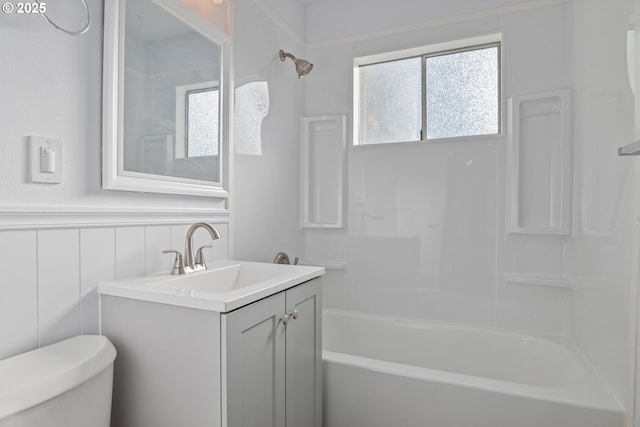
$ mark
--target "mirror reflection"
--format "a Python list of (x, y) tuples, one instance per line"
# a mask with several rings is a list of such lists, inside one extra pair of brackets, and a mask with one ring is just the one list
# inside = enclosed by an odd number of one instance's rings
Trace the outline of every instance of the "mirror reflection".
[(220, 181), (219, 137), (220, 133), (220, 97), (219, 80), (221, 50), (219, 46), (149, 0), (127, 0), (125, 15), (122, 136), (122, 160), (123, 174), (135, 175), (139, 173), (216, 182)]

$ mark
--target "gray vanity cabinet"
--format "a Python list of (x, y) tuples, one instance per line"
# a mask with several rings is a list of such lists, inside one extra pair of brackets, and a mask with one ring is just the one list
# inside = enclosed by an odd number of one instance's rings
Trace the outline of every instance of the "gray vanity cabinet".
[(314, 279), (226, 314), (222, 315), (222, 329), (227, 339), (223, 340), (222, 365), (227, 374), (222, 386), (226, 388), (226, 411), (223, 410), (223, 425), (230, 427), (321, 427), (321, 401), (322, 397), (321, 380), (321, 294), (320, 279)]
[[(112, 423), (112, 427), (321, 427), (321, 316), (321, 277), (316, 277), (230, 311), (222, 312), (211, 309), (166, 303), (162, 298), (171, 293), (143, 294), (144, 287), (128, 296), (101, 294), (101, 330), (114, 344), (118, 353), (115, 366)], [(177, 303), (197, 305), (204, 301), (188, 295), (177, 299)], [(154, 297), (160, 301), (139, 300), (140, 294), (146, 298)]]

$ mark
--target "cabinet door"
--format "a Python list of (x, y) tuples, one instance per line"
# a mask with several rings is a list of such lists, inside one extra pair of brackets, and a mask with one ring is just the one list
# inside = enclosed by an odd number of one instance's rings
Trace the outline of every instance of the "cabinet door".
[[(321, 298), (321, 283), (319, 278), (289, 289), (286, 293), (287, 312), (289, 316), (286, 335), (286, 422), (287, 427), (321, 427), (322, 415), (322, 398), (321, 317), (322, 313)], [(293, 315), (295, 309), (297, 315)]]
[(280, 293), (242, 308), (226, 316), (227, 346), (226, 354), (227, 376), (226, 382), (227, 392), (227, 427), (284, 427), (285, 420), (285, 326), (280, 319), (284, 313), (285, 303), (285, 293)]

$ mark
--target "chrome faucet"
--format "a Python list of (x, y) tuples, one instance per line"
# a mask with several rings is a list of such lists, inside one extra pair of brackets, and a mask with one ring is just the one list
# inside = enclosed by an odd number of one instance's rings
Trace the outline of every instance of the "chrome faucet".
[(222, 238), (215, 227), (207, 223), (199, 222), (190, 226), (186, 234), (184, 258), (179, 251), (173, 250), (166, 250), (162, 253), (175, 253), (176, 256), (171, 274), (185, 274), (197, 271), (206, 270), (206, 265), (203, 253), (204, 248), (211, 248), (211, 245), (205, 245), (198, 248), (194, 257), (193, 244), (193, 233), (199, 228), (203, 228), (208, 231), (212, 239), (215, 240)]

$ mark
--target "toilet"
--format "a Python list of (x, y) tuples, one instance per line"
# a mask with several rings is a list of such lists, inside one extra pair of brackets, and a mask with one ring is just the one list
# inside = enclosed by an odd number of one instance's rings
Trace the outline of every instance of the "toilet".
[(111, 409), (113, 366), (116, 350), (105, 336), (85, 335), (75, 337), (0, 361), (0, 427), (51, 427), (55, 426), (76, 427), (109, 427)]

